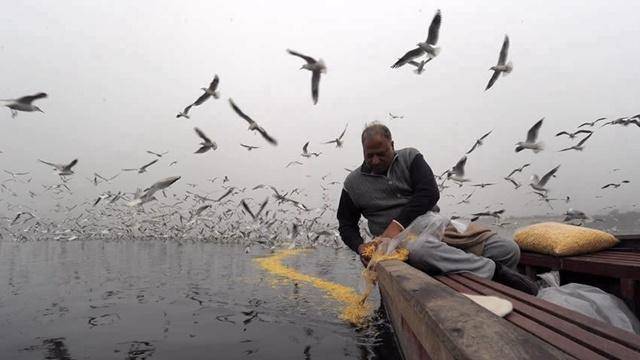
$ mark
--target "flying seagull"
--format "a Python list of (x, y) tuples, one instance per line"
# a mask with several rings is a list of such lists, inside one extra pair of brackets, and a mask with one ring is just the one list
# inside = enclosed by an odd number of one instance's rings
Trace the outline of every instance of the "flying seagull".
[(33, 95), (25, 96), (16, 99), (12, 99), (0, 100), (6, 103), (3, 105), (11, 109), (12, 118), (16, 117), (18, 111), (31, 112), (37, 111), (44, 113), (40, 108), (32, 104), (33, 101), (43, 98), (47, 98), (47, 93), (41, 92)]
[(604, 117), (602, 117), (597, 119), (592, 122), (586, 122), (578, 126), (578, 128), (585, 126), (593, 127), (597, 122), (602, 121), (607, 119)]
[(240, 143), (241, 146), (245, 148), (249, 151), (254, 150), (252, 149), (257, 149), (261, 148), (257, 146), (253, 146)]
[(277, 145), (277, 141), (272, 137), (261, 127), (252, 119), (247, 115), (240, 110), (230, 97), (229, 102), (231, 107), (236, 113), (238, 115), (242, 118), (249, 123), (249, 130), (253, 130), (257, 131), (261, 134), (264, 139), (273, 145)]
[(194, 129), (196, 133), (203, 141), (200, 143), (201, 147), (197, 150), (194, 152), (200, 154), (200, 153), (204, 153), (210, 150), (216, 150), (217, 148), (217, 144), (211, 140), (207, 136), (203, 131), (196, 127)]
[(579, 130), (571, 133), (566, 131), (562, 131), (556, 134), (555, 136), (557, 137), (562, 135), (566, 135), (571, 139), (575, 138), (577, 135), (583, 133), (587, 134), (591, 134), (594, 132), (590, 130)]
[(477, 220), (481, 217), (493, 217), (499, 219), (500, 219), (500, 215), (504, 213), (506, 209), (500, 209), (502, 210), (491, 211), (479, 212), (471, 214), (472, 218), (471, 217), (471, 222), (473, 222)]
[(586, 220), (590, 218), (583, 212), (578, 210), (573, 209), (569, 209), (564, 215), (565, 215), (565, 217), (563, 221), (566, 222), (574, 220)]
[(571, 150), (573, 150), (582, 151), (584, 143), (594, 134), (592, 133), (591, 133), (585, 137), (576, 145), (560, 150), (560, 152)]
[(342, 147), (343, 143), (342, 139), (345, 134), (346, 131), (348, 126), (348, 124), (347, 122), (343, 131), (338, 138), (335, 139), (330, 141), (324, 142), (324, 144), (326, 144), (335, 143), (338, 148)]
[(438, 9), (429, 27), (428, 37), (425, 42), (421, 42), (417, 44), (417, 48), (410, 50), (395, 63), (390, 67), (394, 68), (398, 68), (415, 59), (425, 54), (431, 59), (437, 56), (440, 52), (440, 48), (435, 46), (438, 41), (441, 22), (441, 11)]
[(501, 48), (497, 65), (491, 67), (489, 70), (494, 72), (487, 85), (485, 91), (491, 88), (497, 80), (501, 74), (506, 75), (512, 71), (513, 67), (511, 61), (505, 64), (508, 55), (509, 47), (509, 38), (506, 34)]
[(313, 103), (317, 105), (319, 93), (319, 85), (321, 73), (326, 73), (326, 66), (322, 59), (316, 60), (314, 58), (310, 57), (289, 49), (287, 49), (287, 52), (292, 55), (299, 57), (306, 61), (306, 65), (304, 63), (300, 69), (306, 69), (312, 72), (311, 87)]
[(73, 160), (68, 164), (56, 164), (48, 162), (38, 159), (40, 162), (53, 167), (57, 171), (60, 176), (65, 176), (73, 174), (72, 167), (76, 165), (78, 162), (77, 158)]
[(624, 180), (619, 183), (610, 183), (605, 185), (601, 187), (601, 189), (605, 189), (610, 187), (615, 188), (619, 188), (622, 184), (626, 184), (631, 182), (628, 180)]
[(405, 117), (402, 115), (395, 115), (391, 113), (389, 113), (389, 117), (392, 119), (402, 119)]
[(560, 166), (561, 165), (559, 165), (554, 168), (546, 173), (542, 178), (538, 178), (538, 176), (534, 174), (531, 178), (531, 181), (530, 186), (534, 189), (546, 193), (548, 190), (545, 188), (546, 184), (550, 179), (556, 173)]
[(308, 152), (308, 148), (309, 142), (306, 142), (303, 147), (302, 149), (303, 151), (301, 155), (302, 157), (309, 158), (312, 156), (318, 157), (321, 153), (312, 152)]
[(447, 178), (459, 183), (461, 185), (462, 182), (467, 182), (471, 180), (466, 178), (465, 179), (464, 167), (466, 163), (468, 157), (464, 156), (456, 163), (456, 164), (452, 169), (447, 171)]
[(136, 198), (127, 204), (129, 206), (139, 206), (144, 204), (153, 200), (157, 200), (154, 195), (157, 191), (161, 191), (167, 188), (177, 181), (182, 177), (178, 176), (172, 176), (158, 181), (149, 187), (144, 190), (144, 192), (137, 194)]
[(169, 151), (161, 152), (163, 153), (158, 153), (153, 151), (147, 150), (146, 152), (150, 154), (154, 155), (160, 158), (161, 157), (169, 153), (167, 152)]
[(495, 183), (481, 183), (477, 184), (472, 184), (471, 186), (475, 187), (486, 188), (484, 187), (495, 185)]
[(519, 182), (514, 179), (510, 177), (505, 177), (504, 179), (508, 181), (514, 185), (515, 189), (517, 189), (522, 185)]
[(525, 142), (517, 142), (515, 152), (519, 152), (525, 149), (530, 149), (537, 153), (543, 150), (544, 146), (542, 142), (536, 142), (538, 135), (539, 130), (542, 125), (544, 118), (542, 118), (536, 123), (531, 127), (527, 133), (527, 137)]
[(531, 165), (530, 163), (527, 163), (523, 165), (522, 166), (511, 171), (507, 177), (508, 178), (509, 178), (517, 172), (522, 172), (524, 168), (525, 168)]
[(290, 162), (284, 167), (287, 168), (292, 165), (302, 165), (304, 164), (298, 161), (292, 161)]
[(182, 117), (189, 118), (188, 114), (192, 106), (198, 106), (202, 104), (211, 97), (218, 99), (219, 97), (219, 93), (217, 90), (219, 83), (219, 78), (217, 74), (214, 77), (214, 78), (207, 88), (200, 88), (205, 92), (201, 96), (197, 98), (195, 102), (188, 106), (181, 112), (176, 115), (177, 118)]
[(470, 154), (472, 152), (478, 147), (482, 145), (483, 145), (483, 140), (491, 134), (493, 130), (491, 130), (475, 141), (475, 142), (470, 150), (466, 152), (466, 154)]
[(159, 160), (157, 159), (154, 160), (146, 164), (139, 168), (135, 168), (121, 169), (124, 171), (136, 171), (140, 174), (146, 172), (147, 168), (152, 165), (154, 164)]

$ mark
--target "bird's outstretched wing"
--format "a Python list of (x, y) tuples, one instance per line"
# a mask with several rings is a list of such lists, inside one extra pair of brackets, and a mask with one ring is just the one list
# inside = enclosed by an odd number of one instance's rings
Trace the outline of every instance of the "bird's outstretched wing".
[(526, 142), (533, 143), (535, 142), (538, 135), (539, 130), (543, 122), (544, 118), (541, 118), (538, 122), (531, 127), (527, 134)]
[(41, 99), (42, 98), (46, 98), (48, 95), (46, 93), (42, 92), (32, 95), (26, 96), (24, 96), (17, 99), (16, 101), (22, 103), (26, 104), (30, 104), (35, 100)]
[(255, 124), (255, 121), (252, 119), (238, 108), (231, 98), (229, 98), (229, 101), (230, 105), (232, 108), (236, 113), (238, 115), (250, 124)]
[(243, 198), (241, 201), (241, 204), (244, 209), (254, 220), (256, 219), (256, 215), (252, 212), (248, 205)]
[(416, 48), (411, 50), (406, 53), (391, 66), (393, 68), (398, 68), (404, 65), (410, 61), (424, 54), (425, 52), (422, 48), (418, 47)]
[(502, 45), (502, 47), (499, 55), (498, 64), (499, 65), (504, 65), (506, 61), (508, 55), (509, 45), (509, 38), (506, 34)]
[(142, 166), (141, 169), (145, 169), (150, 166), (154, 164), (159, 160), (157, 159), (154, 160)]
[(317, 61), (313, 58), (309, 56), (304, 55), (298, 52), (288, 49), (287, 48), (287, 52), (292, 55), (299, 57), (306, 61), (308, 64), (312, 64), (316, 62)]
[(58, 165), (53, 163), (47, 162), (40, 159), (38, 159), (38, 161), (45, 164), (53, 167), (56, 168), (58, 167)]
[(277, 140), (268, 134), (262, 127), (258, 127), (256, 130), (260, 133), (265, 140), (273, 145), (277, 145), (278, 144)]
[(316, 70), (312, 72), (311, 86), (312, 96), (312, 97), (314, 104), (317, 104), (319, 96), (319, 85), (321, 74), (320, 70)]
[(429, 27), (428, 36), (426, 42), (431, 45), (436, 45), (438, 41), (439, 37), (439, 33), (440, 29), (442, 16), (441, 15), (441, 11), (438, 9)]
[(495, 70), (494, 71), (485, 89), (485, 91), (491, 88), (500, 76), (500, 72)]
[(194, 130), (199, 137), (206, 142), (210, 143), (212, 142), (203, 131), (196, 127), (194, 127)]
[(345, 126), (344, 130), (343, 131), (338, 138), (338, 140), (341, 140), (345, 134), (348, 126), (348, 122)]
[(559, 164), (558, 166), (557, 166), (548, 172), (540, 179), (539, 184), (541, 186), (545, 186), (549, 179), (556, 173), (560, 166)]

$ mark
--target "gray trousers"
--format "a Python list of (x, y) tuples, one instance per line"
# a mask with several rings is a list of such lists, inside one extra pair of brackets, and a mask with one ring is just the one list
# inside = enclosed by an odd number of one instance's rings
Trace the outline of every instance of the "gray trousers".
[(488, 279), (492, 279), (495, 269), (495, 261), (510, 268), (515, 269), (519, 261), (520, 255), (520, 250), (517, 244), (513, 240), (509, 240), (502, 238), (497, 235), (494, 235), (485, 241), (483, 256), (478, 256), (448, 245), (441, 241), (434, 239), (421, 242), (414, 247), (409, 247), (410, 252), (408, 262), (411, 265), (431, 275), (446, 273), (454, 273), (467, 272), (472, 273), (480, 277)]

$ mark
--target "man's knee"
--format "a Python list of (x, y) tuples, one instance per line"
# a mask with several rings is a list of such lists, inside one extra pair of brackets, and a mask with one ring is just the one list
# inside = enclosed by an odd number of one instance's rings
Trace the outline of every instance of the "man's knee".
[(491, 238), (485, 249), (485, 256), (506, 266), (515, 269), (520, 260), (520, 248), (515, 241), (498, 237), (496, 234), (492, 240)]

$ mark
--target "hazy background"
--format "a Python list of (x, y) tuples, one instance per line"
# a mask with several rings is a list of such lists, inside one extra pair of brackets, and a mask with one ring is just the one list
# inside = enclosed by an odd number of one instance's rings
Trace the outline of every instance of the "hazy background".
[[(14, 98), (43, 91), (50, 97), (36, 102), (46, 113), (21, 113), (13, 120), (8, 109), (0, 109), (0, 169), (32, 172), (30, 184), (7, 183), (18, 196), (3, 192), (0, 211), (10, 216), (6, 203), (27, 205), (46, 216), (58, 201), (65, 205), (92, 199), (106, 190), (132, 192), (166, 176), (181, 175), (171, 192), (184, 193), (189, 182), (201, 185), (200, 191), (223, 194), (219, 181), (211, 185), (206, 178), (229, 176), (232, 185), (243, 187), (267, 182), (283, 189), (303, 187), (309, 197), (301, 199), (309, 206), (320, 207), (321, 176), (340, 181), (362, 161), (359, 135), (365, 123), (379, 119), (391, 128), (397, 149), (410, 146), (419, 149), (437, 174), (452, 166), (482, 133), (495, 129), (483, 146), (470, 155), (466, 174), (475, 182), (498, 182), (496, 186), (478, 190), (468, 205), (455, 205), (472, 187), (448, 188), (440, 201), (444, 211), (463, 215), (489, 207), (506, 209), (511, 216), (565, 212), (570, 206), (593, 214), (613, 206), (625, 212), (638, 205), (640, 128), (611, 126), (596, 130), (583, 152), (556, 152), (577, 142), (553, 135), (599, 117), (615, 118), (640, 113), (640, 88), (638, 2), (616, 1), (513, 2), (413, 1), (393, 2), (345, 1), (303, 2), (299, 1), (241, 2), (200, 1), (24, 1), (4, 5), (0, 20), (0, 98)], [(441, 54), (418, 76), (408, 66), (393, 70), (389, 66), (426, 36), (428, 26), (437, 8), (442, 9)], [(572, 197), (571, 203), (553, 202), (554, 210), (538, 201), (527, 185), (517, 190), (501, 178), (528, 161), (533, 164), (516, 178), (526, 184), (533, 173), (541, 175), (560, 163), (561, 169), (548, 185), (554, 198)], [(46, 165), (36, 163), (38, 159), (60, 163), (80, 159), (69, 185), (75, 193), (59, 201), (49, 192), (31, 199), (26, 191), (43, 192), (42, 184), (59, 184), (58, 176)], [(329, 70), (321, 80), (319, 105), (313, 106), (310, 93), (310, 72), (298, 70), (303, 61), (286, 53), (287, 47), (326, 61)], [(491, 90), (484, 92), (505, 34), (510, 35), (514, 73), (499, 79)], [(175, 119), (176, 113), (197, 98), (214, 75), (219, 73), (221, 98), (192, 109), (191, 120)], [(111, 184), (92, 185), (87, 179), (96, 171), (110, 177), (124, 168), (138, 167), (155, 158), (144, 151), (170, 152), (144, 174), (123, 173)], [(543, 153), (514, 152), (514, 143), (524, 140), (527, 131), (541, 116), (546, 118), (539, 137), (547, 146)], [(233, 113), (226, 101), (229, 97), (280, 141), (275, 148), (247, 129), (247, 124)], [(199, 141), (192, 128), (198, 126), (220, 145), (217, 151), (194, 156)], [(337, 137), (348, 122), (344, 148), (319, 144)], [(322, 151), (320, 158), (304, 159), (299, 156), (303, 143), (311, 140), (310, 151)], [(617, 190), (599, 190), (605, 183), (632, 180)], [(239, 142), (263, 147), (250, 153), (239, 146)], [(284, 168), (292, 160), (304, 161), (304, 166)], [(336, 207), (341, 186), (332, 187)], [(403, 119), (389, 120), (388, 113), (404, 115)]]

